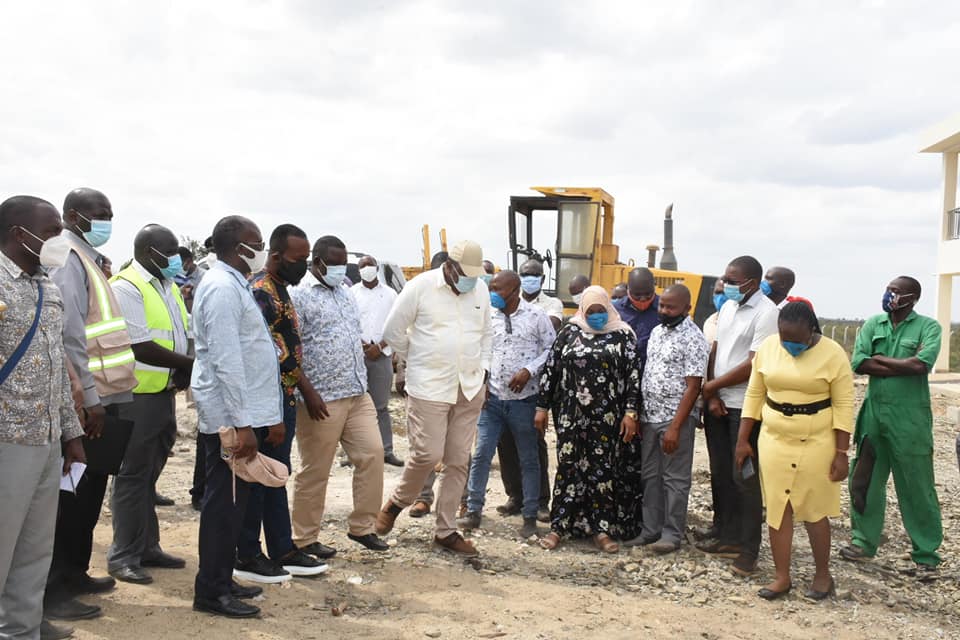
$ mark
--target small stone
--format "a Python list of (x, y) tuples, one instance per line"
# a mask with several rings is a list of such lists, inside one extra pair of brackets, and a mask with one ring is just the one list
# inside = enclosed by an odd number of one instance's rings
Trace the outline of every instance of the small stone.
[(351, 576), (347, 578), (346, 582), (353, 585), (360, 585), (364, 582), (361, 576)]
[(433, 638), (438, 638), (441, 636), (441, 632), (438, 630), (433, 629), (425, 631), (425, 635), (428, 637)]

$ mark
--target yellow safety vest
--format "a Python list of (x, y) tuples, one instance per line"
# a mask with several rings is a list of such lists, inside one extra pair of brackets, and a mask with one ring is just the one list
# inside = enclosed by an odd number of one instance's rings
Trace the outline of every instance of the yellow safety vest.
[[(136, 268), (130, 266), (116, 274), (111, 280), (123, 279), (136, 286), (142, 296), (148, 331), (153, 342), (171, 351), (175, 350), (174, 325), (165, 301), (153, 285), (146, 281)], [(135, 364), (135, 375), (139, 385), (132, 391), (136, 394), (158, 393), (166, 390), (169, 384), (170, 368), (146, 364), (137, 360)], [(181, 315), (184, 329), (188, 327), (188, 314), (179, 287), (172, 283), (172, 291)]]
[(87, 272), (88, 290), (88, 305), (85, 327), (87, 343), (88, 367), (95, 381), (98, 395), (102, 397), (132, 391), (137, 383), (134, 373), (135, 359), (125, 321), (122, 316), (119, 305), (106, 278), (95, 263), (86, 256), (69, 234), (65, 234)]

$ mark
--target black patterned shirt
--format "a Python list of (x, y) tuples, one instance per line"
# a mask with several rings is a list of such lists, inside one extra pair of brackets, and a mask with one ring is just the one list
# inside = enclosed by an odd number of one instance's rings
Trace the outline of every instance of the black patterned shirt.
[(277, 349), (280, 368), (282, 385), (287, 395), (292, 395), (300, 380), (302, 373), (302, 343), (299, 319), (286, 286), (278, 286), (277, 282), (264, 271), (252, 277), (251, 282), (254, 297), (260, 307)]

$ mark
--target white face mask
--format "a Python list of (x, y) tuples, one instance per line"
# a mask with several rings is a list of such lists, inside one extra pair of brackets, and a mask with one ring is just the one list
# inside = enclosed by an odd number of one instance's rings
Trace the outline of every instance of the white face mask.
[(361, 279), (365, 282), (369, 283), (375, 281), (378, 277), (378, 267), (370, 265), (359, 269)]
[(44, 241), (34, 234), (22, 227), (19, 228), (42, 243), (39, 253), (30, 248), (27, 244), (21, 243), (24, 248), (32, 254), (38, 257), (42, 267), (51, 268), (59, 268), (64, 266), (69, 255), (71, 248), (68, 241), (60, 235), (54, 236)]
[(268, 252), (266, 248), (258, 251), (243, 242), (238, 244), (255, 255), (251, 258), (242, 254), (238, 254), (244, 261), (253, 274), (258, 273), (264, 269), (268, 255)]
[(575, 304), (580, 305), (581, 301), (582, 301), (583, 295), (582, 293), (580, 293), (572, 295), (572, 300)]

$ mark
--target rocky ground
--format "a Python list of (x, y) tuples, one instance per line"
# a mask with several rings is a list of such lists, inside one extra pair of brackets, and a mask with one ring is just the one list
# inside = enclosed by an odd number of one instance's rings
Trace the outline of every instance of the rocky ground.
[[(178, 506), (160, 509), (163, 545), (166, 551), (189, 558), (184, 571), (154, 571), (156, 583), (145, 587), (123, 584), (113, 593), (89, 600), (104, 606), (104, 618), (76, 624), (78, 638), (347, 638), (673, 638), (677, 639), (764, 638), (960, 638), (960, 586), (957, 581), (960, 553), (958, 474), (954, 443), (956, 428), (946, 423), (946, 409), (960, 403), (950, 392), (936, 394), (937, 479), (944, 515), (944, 563), (939, 581), (923, 585), (910, 575), (909, 542), (900, 523), (891, 489), (885, 544), (874, 562), (857, 566), (837, 559), (832, 567), (838, 586), (837, 598), (815, 606), (800, 595), (812, 576), (812, 561), (803, 527), (796, 528), (794, 563), (796, 593), (772, 604), (758, 599), (754, 592), (773, 577), (767, 545), (761, 557), (761, 574), (747, 581), (730, 574), (727, 561), (707, 557), (688, 544), (675, 554), (661, 558), (639, 549), (601, 556), (588, 543), (569, 543), (550, 553), (515, 534), (520, 518), (502, 518), (491, 508), (504, 500), (496, 466), (492, 474), (483, 528), (472, 534), (483, 555), (478, 561), (463, 561), (430, 548), (432, 517), (416, 520), (403, 515), (390, 538), (392, 550), (382, 555), (367, 551), (345, 538), (344, 521), (350, 509), (351, 469), (337, 466), (331, 474), (326, 541), (341, 550), (324, 577), (267, 587), (259, 603), (264, 612), (261, 620), (230, 621), (195, 613), (190, 608), (196, 563), (197, 514), (188, 506), (194, 449), (190, 437), (182, 437), (159, 484), (162, 492), (176, 499)], [(701, 525), (710, 518), (709, 489), (705, 443), (699, 437), (689, 525)], [(105, 509), (97, 534), (93, 572), (103, 574), (111, 530), (109, 509)], [(398, 453), (405, 453), (403, 405), (394, 401)], [(835, 551), (848, 540), (849, 525), (846, 517), (833, 523)], [(399, 479), (399, 469), (387, 468), (386, 491)], [(191, 416), (185, 410), (181, 426), (189, 431)]]

